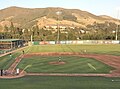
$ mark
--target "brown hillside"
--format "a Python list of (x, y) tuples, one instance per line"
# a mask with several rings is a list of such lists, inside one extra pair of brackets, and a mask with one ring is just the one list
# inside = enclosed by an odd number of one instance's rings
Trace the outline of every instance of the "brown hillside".
[(115, 19), (111, 17), (107, 16), (97, 16), (90, 13), (89, 12), (76, 9), (72, 9), (56, 8), (51, 8), (53, 7), (47, 8), (36, 8), (32, 9), (28, 8), (14, 7), (10, 7), (0, 10), (0, 30), (2, 30), (6, 24), (8, 27), (10, 24), (10, 22), (13, 22), (15, 26), (20, 26), (24, 28), (30, 28), (35, 25), (39, 25), (37, 26), (42, 27), (49, 24), (56, 24), (58, 23), (57, 19), (58, 21), (58, 16), (56, 14), (57, 11), (61, 11), (62, 13), (63, 14), (59, 15), (59, 23), (65, 24), (72, 25), (79, 27), (85, 27), (89, 24), (93, 24), (95, 22), (100, 23), (104, 23), (106, 21), (111, 22), (118, 23), (118, 20)]

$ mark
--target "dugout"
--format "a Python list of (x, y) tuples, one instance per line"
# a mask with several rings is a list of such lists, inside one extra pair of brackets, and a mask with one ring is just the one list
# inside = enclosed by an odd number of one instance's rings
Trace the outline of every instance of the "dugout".
[(0, 39), (0, 49), (13, 49), (18, 48), (24, 46), (25, 41), (24, 40), (16, 39)]

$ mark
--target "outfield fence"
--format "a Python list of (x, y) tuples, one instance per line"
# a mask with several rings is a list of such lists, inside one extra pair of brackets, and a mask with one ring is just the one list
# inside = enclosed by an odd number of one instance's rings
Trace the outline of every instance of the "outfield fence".
[[(120, 40), (73, 40), (71, 41), (59, 41), (59, 44), (120, 44)], [(52, 44), (57, 44), (57, 42), (55, 41), (35, 41), (34, 40), (33, 45), (39, 45)]]

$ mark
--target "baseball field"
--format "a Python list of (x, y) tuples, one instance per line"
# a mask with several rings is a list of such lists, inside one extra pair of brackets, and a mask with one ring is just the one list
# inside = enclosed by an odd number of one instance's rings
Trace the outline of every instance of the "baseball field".
[[(23, 55), (20, 61), (15, 63), (18, 63), (15, 68), (20, 68), (20, 69), (25, 71), (27, 75), (21, 78), (9, 79), (0, 79), (0, 89), (49, 89), (99, 89), (120, 89), (120, 84), (119, 86), (120, 80), (120, 76), (119, 78), (120, 72), (120, 45), (107, 44), (103, 45), (63, 45), (57, 44), (59, 45), (38, 45), (26, 47), (25, 48), (12, 53), (12, 56), (8, 55), (1, 57), (0, 58), (0, 68), (3, 69), (9, 69), (14, 62), (20, 58), (17, 58), (21, 55)], [(23, 54), (23, 49), (25, 53)]]

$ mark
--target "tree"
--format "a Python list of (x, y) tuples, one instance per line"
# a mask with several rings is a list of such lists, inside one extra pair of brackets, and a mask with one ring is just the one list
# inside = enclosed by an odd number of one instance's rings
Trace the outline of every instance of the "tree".
[(9, 28), (5, 25), (4, 27), (4, 31), (7, 32), (9, 32)]

